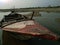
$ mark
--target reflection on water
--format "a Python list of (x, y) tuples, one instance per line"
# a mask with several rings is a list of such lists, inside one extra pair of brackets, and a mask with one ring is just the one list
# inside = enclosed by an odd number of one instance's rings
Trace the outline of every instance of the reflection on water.
[[(34, 17), (34, 19), (42, 25), (46, 27), (55, 33), (60, 35), (60, 24), (56, 22), (56, 18), (59, 18), (60, 18), (60, 13), (51, 13), (53, 12), (49, 13), (45, 12), (39, 12), (41, 13), (41, 17)], [(28, 41), (27, 42), (32, 45), (41, 45), (39, 44), (46, 45), (60, 45), (60, 43), (56, 41), (52, 41), (44, 39), (39, 40), (38, 38), (33, 38), (35, 39), (32, 39)], [(0, 21), (2, 19), (4, 14), (6, 15), (8, 13), (0, 13)], [(0, 30), (0, 39), (1, 41), (2, 32)], [(60, 20), (60, 19), (59, 19), (59, 20)]]
[(39, 38), (35, 38), (30, 40), (27, 42), (31, 45), (60, 45), (60, 43), (56, 41), (47, 40), (45, 39), (40, 39), (39, 41)]

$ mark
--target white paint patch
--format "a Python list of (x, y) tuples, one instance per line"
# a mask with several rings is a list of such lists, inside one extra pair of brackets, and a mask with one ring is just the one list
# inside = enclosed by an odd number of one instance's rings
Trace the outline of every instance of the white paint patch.
[(26, 27), (28, 25), (34, 25), (34, 22), (32, 21), (23, 21), (21, 22), (15, 23), (7, 26), (3, 28), (17, 28), (21, 29)]

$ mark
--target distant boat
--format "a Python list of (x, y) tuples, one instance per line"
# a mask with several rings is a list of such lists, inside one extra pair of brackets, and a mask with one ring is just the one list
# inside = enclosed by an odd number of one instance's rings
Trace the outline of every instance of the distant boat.
[(9, 14), (4, 16), (5, 17), (1, 20), (0, 25), (0, 29), (2, 29), (2, 30), (10, 32), (12, 37), (16, 38), (20, 40), (26, 40), (30, 39), (34, 37), (38, 37), (47, 39), (52, 40), (58, 40), (59, 38), (59, 36), (58, 36), (45, 27), (36, 22), (33, 18), (34, 12), (33, 13), (31, 17), (32, 18), (29, 18), (24, 15), (19, 14), (13, 11)]

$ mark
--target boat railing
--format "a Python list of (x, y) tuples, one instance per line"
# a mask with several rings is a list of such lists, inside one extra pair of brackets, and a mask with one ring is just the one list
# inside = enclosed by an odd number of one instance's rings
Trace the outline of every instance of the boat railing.
[(14, 15), (10, 16), (12, 15), (7, 16), (6, 14), (4, 17), (0, 22), (0, 27), (2, 28), (8, 25), (18, 22), (28, 20), (30, 19), (25, 19), (28, 17), (23, 16), (25, 17), (21, 17), (21, 15), (15, 15), (17, 16)]

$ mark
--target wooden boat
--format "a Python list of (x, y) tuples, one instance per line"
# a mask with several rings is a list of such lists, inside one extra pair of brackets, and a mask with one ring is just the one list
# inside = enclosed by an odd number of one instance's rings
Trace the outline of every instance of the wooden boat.
[(34, 13), (34, 11), (30, 19), (27, 17), (23, 15), (16, 13), (13, 11), (11, 12), (13, 13), (6, 15), (5, 16), (1, 21), (0, 24), (1, 22), (0, 26), (1, 26), (0, 30), (1, 29), (5, 31), (8, 31), (11, 35), (11, 36), (20, 40), (26, 40), (30, 39), (34, 37), (38, 37), (47, 39), (52, 40), (58, 40), (59, 38), (59, 36), (55, 34), (45, 27), (38, 23), (33, 19), (32, 20)]

